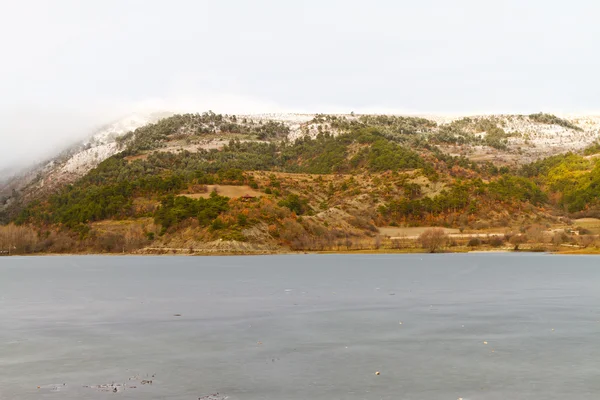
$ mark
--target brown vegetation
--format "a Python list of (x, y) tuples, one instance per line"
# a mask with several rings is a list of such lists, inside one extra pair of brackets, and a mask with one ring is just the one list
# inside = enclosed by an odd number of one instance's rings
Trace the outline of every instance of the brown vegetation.
[(422, 247), (430, 253), (434, 253), (442, 249), (448, 242), (448, 237), (443, 229), (437, 228), (433, 228), (427, 230), (418, 237)]
[(524, 234), (519, 234), (512, 236), (509, 241), (513, 246), (514, 244), (514, 250), (517, 251), (522, 244), (527, 243), (528, 239), (526, 235)]
[(184, 196), (195, 199), (200, 198), (209, 198), (210, 193), (214, 191), (220, 195), (232, 198), (238, 198), (247, 195), (254, 197), (259, 197), (265, 194), (246, 185), (196, 185), (191, 188), (190, 193), (185, 193), (181, 195)]
[(148, 230), (149, 224), (145, 221), (127, 221), (123, 222), (115, 221), (106, 221), (101, 223), (93, 224), (87, 233), (77, 233), (67, 230), (54, 229), (50, 230), (39, 229), (32, 226), (17, 226), (13, 224), (0, 226), (0, 253), (11, 254), (60, 253), (129, 253), (134, 252), (148, 245), (154, 235), (153, 231)]

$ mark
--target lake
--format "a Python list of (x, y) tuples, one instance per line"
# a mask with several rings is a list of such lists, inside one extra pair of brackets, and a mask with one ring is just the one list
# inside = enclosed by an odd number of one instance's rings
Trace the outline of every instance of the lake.
[(352, 399), (489, 399), (597, 399), (600, 395), (600, 258), (593, 256), (564, 256), (537, 254), (469, 254), (419, 255), (316, 255), (221, 257), (138, 257), (134, 256), (0, 257), (0, 399), (173, 399), (177, 400)]

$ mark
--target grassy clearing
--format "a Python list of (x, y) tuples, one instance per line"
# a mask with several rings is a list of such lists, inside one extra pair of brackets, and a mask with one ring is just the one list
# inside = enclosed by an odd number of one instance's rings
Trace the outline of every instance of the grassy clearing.
[(582, 218), (574, 221), (574, 225), (577, 227), (581, 227), (587, 229), (593, 233), (594, 234), (600, 234), (600, 219), (594, 218)]
[[(380, 227), (379, 232), (383, 235), (391, 237), (417, 237), (427, 230), (431, 229), (436, 227)], [(446, 228), (438, 227), (444, 230), (446, 234), (456, 234), (460, 233), (459, 229), (454, 229)]]
[(238, 185), (207, 185), (207, 191), (203, 193), (181, 194), (183, 196), (195, 199), (202, 198), (209, 198), (211, 193), (216, 190), (219, 195), (224, 196), (231, 198), (238, 198), (247, 195), (255, 197), (259, 197), (263, 195), (263, 193), (251, 188), (250, 186), (244, 185), (236, 186)]

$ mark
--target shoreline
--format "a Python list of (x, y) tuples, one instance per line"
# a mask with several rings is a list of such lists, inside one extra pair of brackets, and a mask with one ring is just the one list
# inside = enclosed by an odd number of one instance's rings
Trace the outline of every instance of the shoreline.
[(460, 249), (449, 250), (432, 253), (426, 251), (422, 249), (412, 248), (408, 249), (384, 249), (346, 250), (302, 251), (282, 251), (260, 252), (212, 251), (200, 251), (191, 253), (166, 251), (161, 253), (143, 252), (113, 253), (96, 253), (92, 252), (72, 253), (35, 253), (2, 255), (0, 259), (4, 257), (38, 257), (83, 256), (105, 256), (110, 257), (121, 256), (163, 256), (194, 257), (225, 256), (229, 257), (234, 256), (269, 256), (292, 255), (313, 255), (317, 254), (328, 255), (342, 254), (345, 255), (361, 255), (365, 254), (378, 255), (388, 255), (419, 254), (423, 255), (434, 254), (438, 255), (449, 254), (517, 254), (521, 253), (532, 254), (536, 253), (558, 255), (600, 255), (600, 249), (596, 248), (588, 249), (566, 250), (552, 250), (544, 251), (525, 249), (520, 250), (504, 249), (484, 249), (480, 250)]

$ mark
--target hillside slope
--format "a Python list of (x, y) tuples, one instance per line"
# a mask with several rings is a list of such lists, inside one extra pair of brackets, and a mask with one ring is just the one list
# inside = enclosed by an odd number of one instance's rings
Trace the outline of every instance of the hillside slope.
[[(565, 225), (573, 217), (598, 217), (600, 181), (596, 160), (599, 119), (592, 117), (563, 119), (549, 114), (480, 116), (446, 119), (377, 115), (306, 115), (296, 114), (237, 116), (211, 113), (175, 115), (124, 133), (122, 129), (106, 130), (77, 151), (73, 151), (4, 200), (6, 217), (18, 225), (8, 225), (6, 238), (20, 236), (21, 252), (137, 251), (156, 252), (268, 252), (284, 250), (332, 250), (399, 246), (400, 238), (409, 236), (413, 226), (442, 226), (459, 230), (455, 241), (502, 235), (501, 241), (552, 241), (579, 245), (580, 235)], [(397, 239), (384, 237), (390, 230), (397, 229)]]
[(61, 151), (49, 159), (25, 169), (8, 171), (4, 172), (0, 180), (0, 207), (9, 205), (14, 202), (24, 205), (30, 201), (51, 193), (58, 189), (79, 179), (101, 162), (120, 151), (116, 142), (117, 138), (135, 129), (171, 115), (172, 113), (162, 112), (160, 113), (133, 114), (101, 128), (85, 140)]

